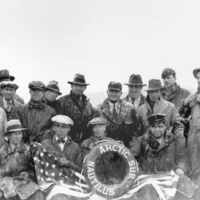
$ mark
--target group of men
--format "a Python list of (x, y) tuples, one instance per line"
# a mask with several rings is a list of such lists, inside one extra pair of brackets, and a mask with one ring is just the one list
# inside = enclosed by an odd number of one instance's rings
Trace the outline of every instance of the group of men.
[[(75, 75), (73, 81), (67, 81), (71, 86), (71, 90), (69, 94), (58, 98), (61, 94), (58, 81), (51, 81), (46, 85), (40, 81), (31, 81), (28, 86), (30, 95), (30, 101), (26, 104), (16, 93), (19, 86), (14, 82), (15, 77), (10, 75), (9, 70), (0, 70), (0, 86), (1, 90), (0, 101), (0, 147), (6, 143), (5, 139), (7, 122), (18, 119), (25, 130), (22, 137), (24, 142), (29, 145), (33, 142), (39, 142), (57, 157), (59, 158), (59, 165), (72, 168), (76, 171), (80, 171), (83, 151), (81, 150), (82, 144), (92, 136), (94, 130), (87, 125), (94, 121), (96, 125), (104, 125), (97, 128), (96, 132), (105, 132), (105, 136), (114, 140), (120, 140), (131, 151), (138, 161), (139, 165), (144, 173), (159, 173), (159, 171), (165, 171), (174, 170), (179, 176), (186, 175), (190, 177), (199, 187), (200, 185), (200, 164), (198, 162), (200, 143), (199, 137), (200, 89), (200, 69), (195, 69), (193, 73), (198, 82), (199, 87), (197, 93), (191, 95), (189, 91), (179, 86), (176, 82), (176, 72), (170, 68), (165, 68), (161, 75), (164, 85), (164, 87), (159, 79), (151, 79), (148, 84), (146, 98), (142, 93), (142, 88), (147, 85), (143, 83), (141, 75), (135, 74), (131, 74), (128, 83), (123, 84), (128, 86), (128, 95), (122, 99), (122, 83), (112, 81), (108, 84), (107, 93), (107, 99), (97, 107), (93, 107), (87, 98), (84, 93), (89, 84), (85, 81), (85, 76), (80, 74)], [(200, 193), (196, 193), (194, 199), (199, 197)], [(185, 128), (189, 123), (189, 129)], [(35, 149), (31, 148), (33, 154)]]

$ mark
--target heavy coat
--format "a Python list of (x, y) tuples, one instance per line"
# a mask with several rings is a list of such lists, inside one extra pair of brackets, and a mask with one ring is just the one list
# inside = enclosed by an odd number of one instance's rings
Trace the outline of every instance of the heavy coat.
[(21, 109), (22, 108), (22, 104), (18, 101), (14, 99), (12, 101), (12, 107), (10, 111), (7, 111), (4, 107), (3, 98), (1, 95), (0, 100), (0, 107), (4, 109), (5, 112), (7, 117), (7, 121), (10, 121), (12, 119), (16, 119), (17, 115), (17, 110)]
[(148, 102), (147, 101), (141, 106), (139, 108), (137, 112), (137, 114), (139, 121), (141, 121), (142, 126), (140, 128), (140, 135), (142, 135), (147, 131), (148, 127), (148, 123), (147, 121), (148, 117), (152, 115), (153, 114), (166, 114), (165, 123), (167, 130), (171, 130), (169, 129), (175, 124), (179, 124), (180, 122), (180, 118), (179, 114), (177, 110), (173, 104), (161, 98), (160, 100), (156, 101), (153, 107), (153, 111), (151, 108)]
[(21, 143), (20, 147), (19, 147), (14, 150), (11, 149), (9, 144), (6, 143), (5, 145), (1, 147), (0, 152), (0, 174), (1, 178), (0, 181), (0, 185), (1, 191), (2, 191), (5, 198), (9, 198), (15, 196), (16, 199), (27, 199), (31, 196), (39, 189), (38, 185), (34, 182), (34, 169), (32, 165), (31, 167), (31, 158), (29, 150), (29, 147), (23, 143)]
[(108, 137), (112, 138), (115, 140), (120, 140), (124, 142), (124, 144), (128, 147), (131, 140), (133, 136), (137, 136), (138, 130), (138, 121), (136, 115), (136, 113), (133, 107), (133, 105), (125, 101), (121, 100), (117, 103), (119, 103), (120, 110), (118, 116), (118, 120), (115, 119), (112, 112), (110, 110), (110, 106), (108, 102), (108, 99), (106, 99), (99, 107), (101, 114), (102, 117), (106, 120), (107, 124), (106, 132)]
[(4, 109), (0, 108), (0, 149), (5, 142), (4, 135), (6, 131), (7, 121), (6, 113), (5, 113)]
[[(132, 142), (130, 150), (137, 159), (139, 163), (140, 167), (144, 174), (145, 173), (156, 173), (169, 171), (174, 170), (177, 168), (181, 168), (182, 169), (186, 172), (188, 168), (185, 147), (185, 140), (184, 138), (180, 136), (176, 136), (169, 132), (166, 132), (163, 140), (162, 143), (153, 148), (153, 146), (157, 141), (151, 136), (150, 132), (149, 132), (144, 135), (136, 139)], [(151, 141), (154, 140), (156, 141)]]
[(70, 132), (70, 135), (74, 141), (80, 144), (81, 142), (82, 141), (90, 137), (90, 136), (87, 130), (87, 123), (95, 117), (99, 116), (92, 106), (91, 104), (85, 95), (82, 96), (82, 101), (77, 99), (73, 94), (71, 91), (70, 94), (59, 98), (58, 101), (60, 101), (62, 109), (62, 113), (60, 114), (66, 115), (71, 118), (74, 122), (74, 126), (72, 128)]
[(51, 122), (51, 118), (56, 115), (56, 113), (54, 109), (45, 104), (41, 104), (40, 106), (34, 106), (28, 103), (28, 104), (23, 105), (23, 107), (17, 111), (17, 117), (21, 122), (23, 127), (28, 129), (25, 131), (24, 140), (25, 142), (30, 143), (32, 140), (34, 138), (41, 132), (47, 129), (51, 128), (52, 124)]
[(180, 108), (182, 104), (181, 105), (181, 100), (187, 98), (191, 93), (187, 90), (183, 88), (182, 89), (179, 85), (175, 84), (175, 85), (168, 93), (167, 90), (163, 90), (162, 95), (163, 99), (165, 99), (165, 100), (170, 102), (174, 104), (177, 110), (179, 110), (179, 108)]
[(44, 97), (44, 102), (49, 106), (53, 108), (56, 112), (56, 114), (61, 114), (62, 113), (62, 109), (60, 101), (56, 100), (52, 102), (51, 101), (47, 101)]

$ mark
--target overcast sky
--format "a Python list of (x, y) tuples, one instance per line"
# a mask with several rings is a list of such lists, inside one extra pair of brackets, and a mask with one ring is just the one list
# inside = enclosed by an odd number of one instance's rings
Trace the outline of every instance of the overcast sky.
[[(41, 80), (46, 84), (51, 80), (57, 80), (60, 84), (61, 90), (64, 95), (70, 92), (70, 85), (66, 82), (73, 79), (75, 73), (80, 73), (84, 74), (89, 85), (86, 92), (90, 93), (106, 91), (109, 81), (118, 81), (122, 83), (128, 82), (129, 76), (133, 73), (142, 75), (143, 82), (148, 83), (149, 79), (156, 78), (161, 79), (161, 73), (163, 69), (169, 67), (174, 69), (177, 73), (177, 81), (180, 85), (189, 89), (198, 87), (191, 71), (195, 68), (200, 67), (200, 1), (186, 0), (92, 0), (13, 0), (0, 0), (0, 69), (9, 69), (10, 73), (16, 77), (16, 82), (20, 87), (17, 92), (28, 101), (29, 97), (28, 83), (33, 80)], [(127, 91), (127, 86), (123, 86), (124, 93)]]

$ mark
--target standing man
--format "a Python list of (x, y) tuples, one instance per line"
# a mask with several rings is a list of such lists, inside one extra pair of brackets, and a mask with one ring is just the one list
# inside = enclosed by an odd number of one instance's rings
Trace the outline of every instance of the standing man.
[(137, 111), (140, 106), (143, 105), (146, 100), (142, 93), (141, 92), (143, 87), (147, 85), (145, 84), (143, 84), (142, 79), (140, 75), (132, 74), (129, 79), (129, 83), (125, 83), (125, 85), (127, 85), (129, 90), (128, 93), (128, 94), (123, 100), (127, 101), (128, 102), (132, 103), (136, 111)]
[(43, 100), (44, 95), (46, 87), (45, 86), (41, 81), (32, 81), (28, 86), (30, 90), (30, 94), (31, 98), (30, 101), (17, 111), (18, 117), (18, 118), (21, 122), (23, 126), (23, 127), (27, 128), (27, 130), (24, 138), (25, 142), (30, 143), (38, 134), (46, 129), (49, 129), (51, 126), (51, 118), (56, 115), (55, 110), (44, 103)]
[(84, 75), (78, 74), (76, 74), (73, 81), (68, 81), (69, 84), (71, 84), (71, 90), (70, 94), (64, 96), (58, 99), (58, 100), (61, 104), (62, 109), (62, 113), (60, 113), (69, 117), (74, 121), (74, 125), (70, 131), (70, 135), (75, 142), (79, 144), (84, 140), (90, 137), (87, 130), (87, 125), (89, 121), (95, 117), (95, 112), (91, 104), (85, 95), (83, 94), (86, 89), (87, 85), (89, 85), (86, 81)]
[[(7, 81), (11, 81), (15, 80), (15, 77), (10, 75), (9, 71), (6, 69), (2, 70), (0, 70), (0, 82)], [(23, 98), (22, 98), (16, 94), (14, 95), (14, 99), (21, 103), (22, 104), (24, 104), (24, 102)], [(1, 94), (1, 90), (0, 92)]]
[(62, 94), (60, 91), (58, 82), (53, 80), (54, 81), (50, 81), (47, 86), (46, 89), (44, 97), (44, 100), (47, 105), (51, 107), (55, 110), (57, 114), (60, 114), (61, 112), (61, 108), (62, 110), (61, 106), (60, 101), (57, 100), (57, 97)]
[(131, 142), (132, 136), (137, 136), (137, 130), (138, 132), (136, 121), (136, 114), (132, 104), (128, 102), (121, 100), (120, 98), (122, 94), (122, 87), (121, 83), (117, 82), (110, 82), (108, 86), (108, 88), (107, 92), (108, 98), (100, 105), (99, 106), (101, 112), (102, 117), (106, 120), (107, 127), (106, 130), (107, 136), (116, 140), (120, 140), (123, 141), (126, 146), (130, 146), (129, 145), (130, 140)]
[(12, 119), (16, 119), (16, 114), (17, 110), (21, 108), (22, 106), (22, 104), (18, 101), (15, 98), (14, 100), (14, 95), (15, 95), (17, 88), (18, 90), (18, 85), (13, 82), (9, 81), (4, 81), (0, 84), (1, 86), (2, 97), (1, 95), (0, 98), (0, 107), (4, 109), (5, 112), (7, 117), (7, 121), (10, 121)]
[(164, 84), (164, 89), (162, 92), (163, 99), (164, 99), (174, 104), (178, 111), (181, 106), (181, 100), (187, 98), (190, 94), (190, 92), (189, 91), (185, 89), (180, 87), (176, 82), (176, 73), (173, 69), (169, 68), (165, 68), (162, 73), (162, 77)]
[(153, 79), (149, 80), (149, 86), (147, 90), (148, 95), (147, 96), (146, 101), (143, 105), (139, 107), (137, 114), (138, 114), (139, 121), (143, 124), (140, 128), (140, 135), (143, 135), (147, 130), (148, 124), (147, 119), (153, 114), (165, 114), (166, 116), (166, 122), (165, 120), (166, 125), (166, 129), (169, 130), (173, 127), (174, 129), (174, 133), (176, 134), (180, 133), (183, 134), (183, 126), (180, 122), (180, 117), (178, 112), (174, 105), (171, 103), (162, 99), (161, 93), (162, 89), (161, 81), (157, 79)]

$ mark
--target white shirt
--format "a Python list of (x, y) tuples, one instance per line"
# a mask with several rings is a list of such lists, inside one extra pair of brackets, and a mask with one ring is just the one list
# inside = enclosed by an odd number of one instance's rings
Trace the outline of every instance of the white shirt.
[(115, 108), (118, 115), (120, 111), (120, 107), (119, 102), (116, 102), (115, 104), (111, 102), (109, 101), (108, 101), (110, 108), (110, 112), (113, 113), (114, 104), (115, 106)]
[[(141, 95), (136, 99), (135, 100), (133, 105), (136, 111), (138, 110), (141, 99)], [(129, 96), (129, 102), (132, 103), (132, 100)]]
[[(64, 150), (64, 147), (67, 141), (68, 137), (67, 136), (64, 138), (62, 139), (65, 140), (65, 143), (59, 143), (59, 145), (62, 151)], [(61, 139), (62, 138), (58, 138), (56, 135), (55, 137), (56, 141)]]
[(12, 103), (13, 105), (12, 99), (8, 100), (6, 100), (3, 96), (3, 105), (5, 109), (6, 109), (9, 113), (12, 108)]

